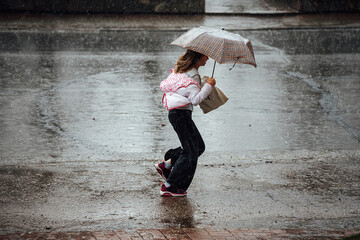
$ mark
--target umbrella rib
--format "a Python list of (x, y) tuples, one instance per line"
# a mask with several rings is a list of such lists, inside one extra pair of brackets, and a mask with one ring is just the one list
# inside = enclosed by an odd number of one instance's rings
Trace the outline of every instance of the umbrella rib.
[(222, 44), (221, 45), (222, 50), (221, 57), (222, 55), (221, 62), (223, 62), (223, 60), (225, 53), (225, 48), (224, 47), (225, 43), (225, 39), (220, 39), (222, 40)]

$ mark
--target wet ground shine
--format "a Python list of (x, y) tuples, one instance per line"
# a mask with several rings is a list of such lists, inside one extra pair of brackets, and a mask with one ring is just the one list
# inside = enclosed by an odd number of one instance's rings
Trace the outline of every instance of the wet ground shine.
[[(0, 177), (0, 220), (1, 232), (54, 230), (125, 229), (172, 227), (226, 227), (336, 229), (359, 229), (360, 115), (359, 32), (358, 28), (321, 28), (317, 29), (287, 29), (235, 31), (252, 40), (258, 68), (238, 64), (229, 72), (230, 65), (217, 65), (215, 76), (218, 85), (231, 100), (218, 110), (205, 115), (197, 108), (193, 115), (208, 148), (201, 158), (196, 175), (185, 199), (171, 199), (159, 197), (161, 179), (153, 168), (153, 163), (161, 160), (164, 151), (179, 144), (175, 134), (168, 122), (166, 112), (161, 105), (160, 81), (166, 77), (182, 50), (168, 44), (184, 31), (149, 30), (145, 31), (75, 31), (61, 32), (12, 30), (0, 32), (0, 109), (1, 160)], [(201, 75), (211, 75), (212, 63), (209, 59), (208, 65), (200, 70)]]

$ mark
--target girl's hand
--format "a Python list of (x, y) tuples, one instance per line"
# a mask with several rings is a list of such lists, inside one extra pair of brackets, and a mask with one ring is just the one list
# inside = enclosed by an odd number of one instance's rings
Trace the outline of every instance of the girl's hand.
[(217, 81), (213, 78), (209, 78), (207, 81), (207, 83), (208, 83), (213, 86), (215, 86), (216, 82)]

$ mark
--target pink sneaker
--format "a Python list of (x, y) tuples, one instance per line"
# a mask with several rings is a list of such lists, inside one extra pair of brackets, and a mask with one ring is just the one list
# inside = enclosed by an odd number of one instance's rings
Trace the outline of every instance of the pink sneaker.
[(183, 197), (187, 195), (187, 192), (171, 186), (168, 188), (167, 188), (164, 183), (161, 188), (160, 193), (162, 196), (169, 197)]
[(155, 164), (155, 167), (158, 172), (164, 179), (166, 181), (171, 171), (170, 169), (165, 168), (165, 164), (164, 161), (158, 164)]

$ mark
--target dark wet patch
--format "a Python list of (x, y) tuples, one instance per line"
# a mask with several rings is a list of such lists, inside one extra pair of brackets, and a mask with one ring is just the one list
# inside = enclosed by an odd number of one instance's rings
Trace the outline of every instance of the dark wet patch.
[[(357, 43), (359, 39), (359, 29), (353, 28), (347, 29), (296, 29), (257, 31), (247, 31), (248, 34), (241, 34), (246, 36), (250, 39), (258, 39), (269, 45), (284, 50), (288, 55), (307, 54), (319, 54), (352, 53), (360, 51), (358, 50)], [(257, 51), (257, 47), (254, 43), (254, 50)], [(242, 33), (240, 30), (238, 33)]]
[(2, 167), (0, 170), (0, 202), (7, 203), (11, 201), (21, 201), (28, 202), (32, 200), (38, 199), (42, 199), (47, 197), (53, 181), (54, 173), (49, 171), (44, 171), (36, 169), (27, 168), (19, 167)]
[(291, 181), (284, 187), (294, 189), (300, 191), (308, 191), (315, 195), (327, 196), (342, 195), (358, 197), (359, 194), (358, 189), (358, 184), (360, 181), (360, 175), (358, 169), (350, 168), (345, 168), (336, 164), (329, 164), (324, 162), (320, 162), (315, 164), (308, 168), (287, 173), (286, 178)]
[[(5, 44), (0, 45), (0, 51), (24, 51), (28, 52), (43, 51), (112, 51), (148, 52), (171, 51), (178, 49), (176, 46), (168, 46), (170, 42), (186, 30), (176, 31), (143, 30), (144, 31), (116, 31), (102, 32), (99, 36), (99, 32), (38, 32), (40, 31), (30, 32), (14, 31), (0, 33), (2, 40)], [(284, 50), (289, 54), (316, 54), (352, 53), (360, 51), (357, 46), (359, 33), (359, 29), (353, 28), (344, 29), (337, 28), (333, 29), (289, 29), (259, 30), (233, 31), (251, 39), (257, 39), (270, 45)], [(254, 46), (255, 52), (259, 50), (257, 45), (254, 40)], [(118, 44), (114, 39), (122, 39), (122, 44)], [(86, 41), (75, 41), (79, 39), (86, 39)], [(151, 68), (152, 63), (145, 63)]]
[(195, 227), (194, 213), (195, 209), (191, 202), (187, 197), (181, 198), (162, 197), (160, 205), (161, 215), (161, 222), (165, 224), (169, 227), (176, 228), (191, 228)]

